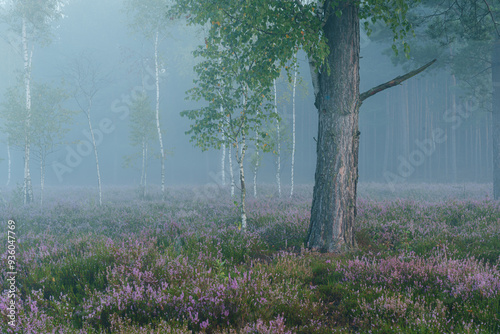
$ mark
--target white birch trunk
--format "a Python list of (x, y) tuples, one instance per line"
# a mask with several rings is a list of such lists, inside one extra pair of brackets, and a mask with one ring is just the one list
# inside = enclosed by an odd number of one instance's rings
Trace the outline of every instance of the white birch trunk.
[(144, 156), (145, 154), (144, 171), (144, 179), (143, 188), (144, 186), (143, 192), (143, 196), (146, 197), (147, 195), (147, 169), (148, 165), (147, 161), (148, 151), (148, 144), (146, 141), (145, 147), (145, 151)]
[[(292, 144), (291, 167), (291, 184), (290, 197), (294, 196), (293, 195), (294, 187), (294, 164), (296, 141), (295, 143), (296, 134), (295, 130), (296, 112), (296, 94), (297, 72), (297, 68), (295, 68), (294, 75), (293, 85), (292, 100)], [(296, 60), (296, 55), (295, 58)]]
[(234, 197), (235, 187), (235, 182), (233, 169), (232, 156), (232, 149), (230, 146), (228, 152), (229, 156), (228, 157), (229, 161), (229, 165), (231, 184), (231, 197)]
[(30, 89), (31, 79), (31, 66), (32, 52), (29, 56), (28, 49), (28, 44), (26, 26), (26, 20), (23, 15), (22, 24), (22, 41), (23, 49), (24, 71), (24, 81), (26, 96), (25, 105), (26, 109), (25, 130), (25, 137), (24, 178), (23, 189), (24, 205), (33, 201), (33, 196), (30, 171), (29, 167), (30, 159), (30, 138), (29, 134), (30, 130), (31, 106), (31, 93)]
[(155, 64), (156, 86), (156, 122), (159, 142), (160, 146), (161, 166), (161, 189), (163, 200), (165, 197), (165, 155), (160, 125), (159, 112), (160, 89), (159, 84), (159, 69), (158, 50), (158, 46), (159, 32), (158, 29), (156, 33), (155, 46)]
[(11, 178), (11, 158), (10, 147), (10, 143), (7, 144), (8, 163), (8, 170), (7, 181), (6, 186), (9, 186)]
[[(225, 132), (223, 127), (222, 132), (222, 149), (221, 166), (221, 170), (222, 186), (225, 186), (225, 159), (226, 151), (225, 136)], [(224, 112), (224, 110), (222, 106), (221, 105), (220, 110), (221, 114), (225, 113)]]
[(145, 139), (143, 136), (142, 145), (142, 156), (141, 175), (141, 179), (140, 184), (142, 192), (143, 197), (145, 197), (146, 193), (145, 186), (145, 170), (146, 150), (146, 146)]
[(236, 159), (239, 165), (240, 176), (241, 194), (241, 228), (246, 231), (247, 225), (246, 207), (245, 204), (246, 192), (244, 172), (244, 158), (246, 150), (245, 136), (243, 134), (242, 139), (241, 153), (239, 155), (237, 147), (236, 154)]
[(44, 184), (45, 163), (45, 160), (43, 156), (43, 154), (40, 158), (40, 185), (41, 189), (40, 194), (40, 207), (44, 206), (43, 205)]
[[(281, 197), (281, 175), (280, 177), (281, 171), (281, 153), (280, 124), (278, 119), (276, 120), (277, 136), (277, 168), (276, 179), (278, 187), (278, 192), (280, 199)], [(274, 86), (274, 105), (276, 115), (278, 113), (277, 106), (277, 95), (276, 82), (275, 78), (273, 82)]]
[(97, 172), (98, 185), (99, 199), (99, 204), (101, 207), (102, 203), (102, 191), (101, 180), (99, 163), (98, 156), (97, 147), (90, 117), (90, 112), (92, 104), (92, 101), (89, 101), (89, 105), (88, 109), (86, 113), (88, 121), (89, 127), (90, 132), (93, 146), (95, 155), (96, 166)]
[(254, 168), (254, 178), (253, 182), (254, 194), (254, 198), (257, 198), (257, 174), (259, 166), (259, 149), (257, 144), (258, 140), (258, 131), (256, 131), (255, 138), (255, 144), (257, 159), (256, 157), (256, 162)]

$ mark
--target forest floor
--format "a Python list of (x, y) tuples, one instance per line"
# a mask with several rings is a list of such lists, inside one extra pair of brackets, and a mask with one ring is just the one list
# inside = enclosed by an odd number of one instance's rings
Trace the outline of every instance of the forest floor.
[(304, 248), (304, 240), (309, 226), (312, 186), (298, 186), (292, 199), (284, 188), (282, 198), (278, 198), (276, 188), (269, 186), (260, 186), (258, 199), (247, 193), (248, 231), (242, 231), (238, 223), (238, 198), (230, 198), (228, 188), (208, 187), (168, 187), (166, 200), (160, 200), (157, 188), (145, 199), (140, 199), (138, 190), (131, 187), (105, 188), (102, 207), (98, 205), (95, 188), (48, 188), (43, 208), (37, 202), (27, 206), (21, 204), (19, 190), (4, 193), (0, 208), (2, 220), (0, 249), (2, 259), (0, 308), (2, 333), (374, 333), (500, 333), (500, 202), (491, 200), (491, 185), (464, 184), (456, 185), (406, 185), (392, 192), (382, 184), (360, 184), (355, 230), (359, 249), (343, 255), (314, 253)]

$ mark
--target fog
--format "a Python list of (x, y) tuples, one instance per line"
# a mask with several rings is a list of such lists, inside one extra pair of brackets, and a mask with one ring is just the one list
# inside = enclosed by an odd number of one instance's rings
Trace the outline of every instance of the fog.
[[(436, 66), (398, 86), (382, 92), (363, 103), (360, 113), (359, 183), (375, 182), (385, 184), (389, 190), (401, 183), (462, 183), (467, 182), (490, 183), (492, 179), (491, 114), (479, 107), (479, 103), (463, 94), (452, 73)], [(154, 47), (152, 41), (128, 29), (128, 19), (119, 0), (95, 1), (70, 1), (63, 9), (64, 17), (54, 23), (52, 41), (49, 45), (34, 45), (31, 80), (65, 88), (70, 94), (73, 90), (68, 73), (71, 63), (83, 55), (99, 66), (99, 73), (107, 79), (95, 96), (91, 117), (96, 134), (103, 186), (116, 185), (138, 186), (141, 181), (140, 157), (131, 168), (124, 165), (125, 157), (137, 153), (138, 148), (130, 145), (130, 107), (140, 87), (145, 85), (152, 107), (155, 102), (154, 71)], [(160, 43), (161, 65), (160, 119), (166, 153), (165, 170), (165, 186), (220, 183), (222, 151), (214, 149), (204, 152), (193, 144), (186, 133), (191, 121), (179, 115), (181, 111), (197, 108), (204, 103), (186, 100), (186, 91), (193, 87), (195, 60), (190, 52), (203, 43), (203, 27), (186, 27), (184, 23), (172, 22), (167, 30), (168, 34)], [(79, 112), (73, 118), (62, 144), (52, 153), (47, 156), (45, 185), (50, 186), (97, 185), (95, 162), (85, 113)], [(309, 70), (305, 54), (299, 53), (299, 84), (297, 89), (295, 184), (313, 184), (316, 161), (316, 142), (318, 122)], [(363, 32), (361, 42), (361, 92), (406, 72), (405, 66), (394, 66), (389, 52), (391, 39), (371, 40)], [(0, 76), (0, 101), (4, 101), (7, 88), (15, 85), (23, 67), (18, 40), (2, 25)], [(8, 181), (8, 161), (7, 135), (3, 132), (0, 145), (0, 184), (16, 187), (23, 183), (24, 150), (10, 146), (11, 175)], [(282, 78), (277, 82), (278, 110), (291, 137), (291, 84)], [(256, 179), (263, 184), (275, 183), (276, 178), (276, 155), (265, 153)], [(281, 181), (285, 186), (290, 184), (291, 156), (290, 143), (282, 142)], [(160, 185), (160, 161), (152, 157), (148, 167), (148, 185)], [(39, 167), (34, 157), (31, 163), (32, 182), (36, 189), (40, 179)], [(254, 147), (250, 144), (246, 162), (248, 186), (253, 182), (250, 159)], [(78, 104), (70, 97), (64, 103), (64, 108), (78, 110)], [(153, 144), (150, 149), (158, 154), (158, 144)], [(229, 164), (226, 159), (225, 166), (227, 180)], [(234, 174), (239, 172), (233, 160)]]

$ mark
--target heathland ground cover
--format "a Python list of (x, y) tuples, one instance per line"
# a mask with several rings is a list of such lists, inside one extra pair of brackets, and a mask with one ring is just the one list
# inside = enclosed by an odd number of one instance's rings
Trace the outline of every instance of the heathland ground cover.
[[(143, 201), (132, 188), (106, 188), (106, 202), (99, 206), (91, 189), (51, 189), (45, 208), (21, 205), (22, 197), (14, 191), (4, 195), (0, 207), (2, 220), (1, 243), (2, 265), (7, 268), (7, 219), (16, 222), (16, 327), (8, 325), (9, 298), (5, 290), (0, 297), (1, 332), (16, 333), (368, 333), (500, 333), (500, 203), (490, 199), (489, 185), (433, 185), (405, 186), (392, 193), (383, 185), (361, 184), (355, 230), (359, 250), (340, 255), (318, 253), (308, 250), (303, 243), (309, 224), (312, 187), (300, 187), (293, 199), (277, 197), (277, 191), (270, 186), (262, 189), (260, 198), (248, 200), (248, 230), (243, 232), (238, 225), (239, 210), (226, 190), (217, 190), (209, 196), (196, 196), (197, 188), (169, 188), (166, 200), (160, 200), (160, 192)], [(2, 270), (2, 290), (8, 289), (7, 270)]]

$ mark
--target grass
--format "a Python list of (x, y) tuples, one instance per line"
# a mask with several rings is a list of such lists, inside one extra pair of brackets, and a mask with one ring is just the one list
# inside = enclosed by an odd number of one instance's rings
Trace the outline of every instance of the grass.
[[(11, 333), (388, 333), (500, 333), (500, 203), (487, 198), (488, 191), (482, 185), (468, 185), (456, 196), (453, 186), (429, 187), (429, 200), (424, 199), (425, 186), (406, 187), (395, 194), (385, 193), (380, 185), (360, 185), (356, 233), (359, 249), (342, 255), (320, 254), (303, 248), (310, 217), (311, 187), (298, 188), (295, 198), (276, 198), (273, 187), (263, 187), (261, 198), (248, 200), (248, 231), (238, 229), (238, 210), (224, 189), (215, 197), (195, 196), (197, 188), (171, 188), (166, 200), (161, 202), (154, 192), (150, 201), (140, 201), (131, 188), (112, 188), (103, 195), (107, 201), (101, 208), (91, 201), (92, 189), (51, 190), (45, 207), (19, 205), (14, 195), (5, 199), (0, 209), (3, 218), (16, 221), (17, 309), (15, 327), (8, 325), (8, 307), (10, 300), (5, 290), (0, 299), (1, 331)], [(7, 268), (6, 241), (1, 246), (3, 266)], [(4, 269), (0, 281), (4, 290), (10, 286)], [(7, 224), (0, 234), (7, 241)]]

